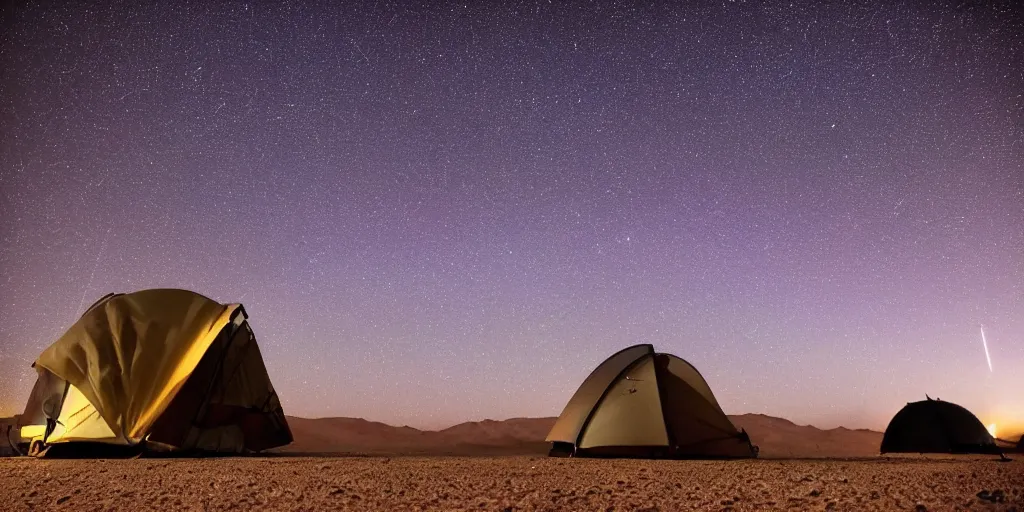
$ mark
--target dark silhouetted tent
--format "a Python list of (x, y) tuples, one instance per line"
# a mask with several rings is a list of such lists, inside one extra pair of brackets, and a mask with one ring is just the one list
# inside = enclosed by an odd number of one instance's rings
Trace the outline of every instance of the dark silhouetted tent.
[(65, 334), (41, 354), (33, 365), (39, 375), (23, 414), (19, 417), (20, 437), (29, 441), (31, 455), (65, 455), (138, 453), (142, 451), (185, 451), (235, 453), (259, 451), (288, 444), (293, 439), (242, 305), (223, 305), (190, 291), (163, 289), (105, 296), (87, 310)]
[(756, 451), (745, 432), (738, 431), (721, 409), (705, 380), (693, 366), (675, 355), (656, 353), (650, 344), (642, 344), (627, 348), (609, 357), (591, 373), (568, 402), (546, 439), (553, 444), (551, 456), (629, 457), (638, 458), (756, 458)]
[(10, 418), (0, 418), (0, 434), (3, 438), (0, 442), (0, 457), (12, 456), (17, 454), (17, 441), (13, 439), (12, 433), (15, 434), (14, 429), (17, 423), (17, 419), (15, 416)]
[(880, 449), (880, 453), (904, 453), (1001, 454), (1002, 452), (991, 435), (979, 419), (968, 410), (956, 404), (936, 399), (929, 398), (923, 401), (909, 403), (894, 416), (885, 431)]

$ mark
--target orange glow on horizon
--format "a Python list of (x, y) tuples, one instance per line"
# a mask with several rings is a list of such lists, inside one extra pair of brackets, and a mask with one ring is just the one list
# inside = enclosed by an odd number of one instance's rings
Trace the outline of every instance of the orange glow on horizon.
[(1015, 443), (1024, 435), (1024, 422), (1008, 420), (1001, 421), (994, 418), (989, 418), (989, 421), (984, 422), (988, 431), (994, 438)]

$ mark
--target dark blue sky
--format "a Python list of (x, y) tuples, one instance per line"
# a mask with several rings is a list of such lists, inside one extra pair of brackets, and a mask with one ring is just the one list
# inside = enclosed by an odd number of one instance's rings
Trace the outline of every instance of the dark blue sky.
[[(816, 2), (731, 2), (694, 5), (582, 2), (414, 6), (410, 3), (263, 2), (99, 3), (21, 2), (5, 14), (0, 40), (0, 273), (0, 414), (20, 408), (34, 380), (30, 362), (103, 293), (176, 286), (246, 306), (287, 413), (308, 416), (341, 415), (431, 428), (470, 419), (555, 415), (593, 366), (623, 346), (648, 341), (697, 365), (729, 413), (762, 412), (822, 426), (881, 427), (904, 403), (930, 395), (961, 402), (987, 422), (1024, 424), (1020, 374), (1024, 362), (1024, 22), (1010, 2), (819, 6)], [(978, 325), (984, 323), (994, 361), (988, 372)]]

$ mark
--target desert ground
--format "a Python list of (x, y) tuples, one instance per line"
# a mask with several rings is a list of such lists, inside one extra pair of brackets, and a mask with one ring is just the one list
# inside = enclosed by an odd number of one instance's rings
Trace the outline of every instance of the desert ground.
[(37, 460), (25, 458), (0, 459), (0, 510), (517, 510), (1020, 510), (1024, 505), (1024, 461), (997, 462), (990, 457), (946, 459), (674, 461), (557, 459), (542, 457), (344, 457), (328, 458), (279, 456), (260, 458), (93, 460)]
[(739, 461), (673, 461), (558, 459), (545, 457), (549, 445), (543, 441), (555, 418), (517, 418), (500, 421), (468, 422), (435, 432), (395, 426), (354, 418), (288, 419), (296, 441), (264, 457), (184, 459), (79, 460), (0, 458), (0, 510), (667, 510), (1024, 510), (1024, 454), (1013, 454), (1011, 462), (998, 462), (995, 456), (878, 456), (881, 432), (840, 428), (824, 430), (765, 415), (741, 415), (730, 417), (760, 448), (760, 459)]

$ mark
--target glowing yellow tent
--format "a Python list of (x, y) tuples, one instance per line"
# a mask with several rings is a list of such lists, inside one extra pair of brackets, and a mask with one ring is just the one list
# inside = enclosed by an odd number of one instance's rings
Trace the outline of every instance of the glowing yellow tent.
[(19, 423), (21, 437), (31, 441), (30, 454), (41, 455), (59, 445), (73, 452), (100, 445), (161, 450), (191, 450), (235, 453), (262, 450), (291, 443), (292, 438), (279, 400), (271, 383), (243, 307), (238, 304), (224, 305), (186, 290), (160, 289), (106, 296), (89, 308), (77, 323), (40, 355), (34, 364), (39, 376)]

